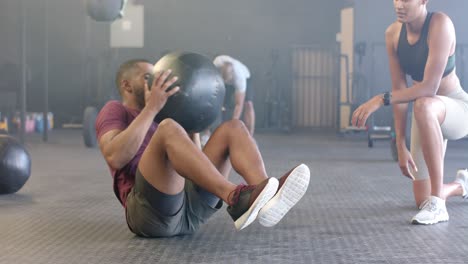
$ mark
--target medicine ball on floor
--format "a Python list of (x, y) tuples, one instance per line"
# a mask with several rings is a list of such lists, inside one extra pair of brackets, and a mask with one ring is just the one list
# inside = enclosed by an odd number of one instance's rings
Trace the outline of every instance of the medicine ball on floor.
[[(171, 76), (179, 76), (177, 82), (167, 89), (169, 90), (176, 86), (180, 86), (180, 91), (169, 98), (166, 104), (157, 116), (154, 121), (159, 122), (166, 118), (172, 118), (182, 126), (188, 132), (199, 132), (204, 130), (210, 126), (216, 119), (220, 112), (223, 103), (225, 92), (224, 82), (220, 73), (210, 59), (199, 54), (186, 52), (180, 53), (170, 53), (161, 58), (154, 66), (153, 72), (159, 72), (170, 69), (172, 70)], [(152, 81), (152, 77), (149, 80), (149, 87), (151, 87)]]
[(28, 179), (29, 179), (31, 171), (31, 163), (30, 156), (26, 149), (15, 139), (9, 136), (4, 135), (0, 135), (0, 194), (9, 194), (14, 193), (21, 189)]

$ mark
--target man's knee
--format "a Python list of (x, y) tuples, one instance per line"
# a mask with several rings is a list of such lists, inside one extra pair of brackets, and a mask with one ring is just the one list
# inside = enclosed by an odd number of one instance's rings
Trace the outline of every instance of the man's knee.
[(168, 118), (166, 118), (158, 124), (158, 127), (153, 137), (161, 137), (165, 138), (169, 136), (173, 136), (182, 135), (186, 134), (185, 130), (178, 123), (172, 119)]
[(220, 128), (226, 131), (234, 131), (247, 129), (244, 123), (241, 120), (237, 119), (232, 119), (228, 121), (227, 121), (222, 124)]

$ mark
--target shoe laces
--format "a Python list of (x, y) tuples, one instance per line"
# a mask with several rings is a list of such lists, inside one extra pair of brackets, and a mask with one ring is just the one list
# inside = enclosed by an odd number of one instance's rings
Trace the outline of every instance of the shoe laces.
[(230, 193), (228, 199), (230, 203), (231, 206), (237, 204), (239, 200), (240, 196), (241, 193), (247, 191), (252, 190), (256, 188), (256, 185), (249, 185), (241, 184), (237, 186), (235, 190)]
[(421, 210), (425, 210), (431, 212), (436, 212), (438, 209), (437, 202), (432, 200), (433, 199), (426, 199), (428, 200), (424, 201), (421, 207)]

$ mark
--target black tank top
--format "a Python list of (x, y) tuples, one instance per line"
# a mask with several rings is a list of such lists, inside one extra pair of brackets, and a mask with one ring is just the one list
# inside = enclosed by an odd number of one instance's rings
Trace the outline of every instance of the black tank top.
[[(433, 13), (429, 12), (426, 17), (419, 39), (415, 44), (411, 45), (408, 42), (406, 24), (402, 24), (397, 50), (397, 55), (401, 66), (405, 74), (407, 74), (411, 76), (413, 80), (418, 81), (422, 81), (424, 78), (424, 72), (427, 61), (429, 50), (427, 42), (430, 21)], [(455, 53), (449, 57), (443, 76), (444, 77), (453, 71), (455, 67)]]

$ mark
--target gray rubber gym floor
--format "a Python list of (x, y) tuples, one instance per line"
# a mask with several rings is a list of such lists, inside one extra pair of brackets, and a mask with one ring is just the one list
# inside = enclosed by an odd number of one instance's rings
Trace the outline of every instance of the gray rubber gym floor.
[[(27, 145), (32, 155), (33, 166), (31, 177), (19, 194), (0, 196), (0, 263), (101, 263), (335, 263), (468, 263), (468, 202), (456, 197), (448, 201), (450, 222), (431, 226), (411, 226), (408, 221), (416, 212), (412, 198), (410, 181), (400, 175), (398, 165), (392, 161), (388, 142), (376, 142), (374, 149), (368, 149), (365, 140), (304, 133), (288, 135), (270, 134), (258, 134), (257, 139), (270, 176), (278, 176), (302, 161), (311, 167), (311, 183), (306, 195), (277, 227), (266, 228), (256, 223), (237, 233), (224, 207), (196, 235), (161, 239), (145, 239), (134, 236), (127, 228), (123, 210), (114, 197), (110, 175), (97, 149), (86, 149), (82, 144), (79, 130), (54, 131), (48, 144), (41, 143), (38, 137), (28, 138)], [(456, 168), (468, 166), (468, 140), (450, 143), (446, 159), (446, 181), (453, 179)], [(233, 175), (232, 180), (239, 182), (238, 175)]]

